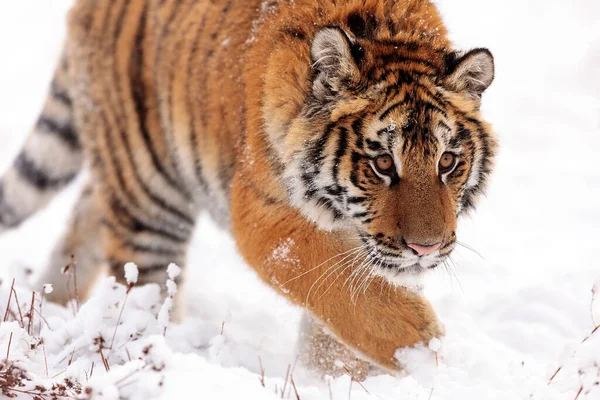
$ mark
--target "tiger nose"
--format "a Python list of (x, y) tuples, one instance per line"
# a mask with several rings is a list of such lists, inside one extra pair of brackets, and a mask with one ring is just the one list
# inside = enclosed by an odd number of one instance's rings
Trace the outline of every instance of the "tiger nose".
[(442, 244), (443, 243), (439, 242), (431, 245), (425, 245), (412, 243), (408, 243), (407, 246), (412, 249), (416, 252), (418, 256), (423, 256), (428, 255), (434, 252), (439, 249)]

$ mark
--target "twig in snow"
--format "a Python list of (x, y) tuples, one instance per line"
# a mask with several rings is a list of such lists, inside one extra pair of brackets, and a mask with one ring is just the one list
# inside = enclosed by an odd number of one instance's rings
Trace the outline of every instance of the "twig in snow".
[(72, 254), (71, 257), (71, 262), (73, 271), (74, 287), (76, 304), (77, 308), (77, 312), (79, 312), (80, 306), (80, 300), (78, 288), (77, 275), (77, 263), (74, 254)]
[(260, 381), (263, 388), (266, 387), (265, 382), (265, 371), (263, 367), (261, 358), (260, 356), (258, 357), (261, 374)]
[(30, 310), (28, 316), (28, 325), (27, 332), (28, 330), (28, 335), (31, 335), (31, 328), (33, 324), (34, 314), (35, 295), (35, 291), (32, 291), (32, 295), (31, 304)]
[(99, 350), (99, 354), (100, 352), (101, 359), (105, 368), (106, 372), (109, 372), (110, 370), (110, 368), (108, 362), (105, 357), (103, 353), (102, 345), (100, 345)]
[(574, 399), (574, 400), (578, 400), (579, 397), (583, 391), (582, 376), (582, 371), (578, 371), (579, 375), (580, 388), (579, 389)]
[(287, 383), (290, 375), (291, 365), (288, 365), (287, 371), (286, 374), (283, 388), (281, 393), (281, 397), (283, 400), (287, 386)]
[[(42, 322), (43, 318), (42, 313), (45, 290), (45, 286), (46, 286), (45, 284), (42, 288), (41, 295), (39, 311), (40, 320), (39, 325), (39, 334), (41, 335), (42, 326)], [(48, 326), (47, 320), (46, 323)]]
[(105, 357), (103, 352), (104, 344), (104, 340), (102, 336), (98, 336), (100, 337), (95, 338), (93, 342), (94, 346), (98, 346), (98, 354), (99, 352), (104, 367), (106, 371), (107, 372), (111, 371), (108, 362)]
[(19, 317), (20, 327), (24, 329), (24, 323), (22, 311), (19, 303), (17, 293), (13, 286), (13, 288), (11, 289), (14, 293), (15, 300), (17, 307), (17, 309), (19, 313)]
[(90, 380), (93, 376), (94, 369), (95, 365), (95, 362), (92, 362), (92, 364), (90, 372)]
[(351, 379), (349, 387), (349, 394), (348, 392), (349, 396), (348, 399), (351, 400), (352, 394), (352, 387), (354, 380), (351, 376)]
[(60, 372), (59, 372), (55, 375), (50, 378), (54, 380), (57, 377), (65, 373), (66, 371), (66, 369), (64, 369)]
[(12, 341), (13, 333), (12, 331), (10, 335), (7, 351), (6, 358), (7, 361), (9, 358), (10, 350)]
[[(600, 330), (600, 323), (599, 325), (595, 325), (595, 326), (589, 335), (584, 338), (580, 343), (580, 346), (586, 342), (594, 336), (594, 334)], [(562, 364), (556, 370), (550, 378), (548, 382), (548, 385), (550, 385), (563, 368)], [(592, 289), (592, 294), (593, 294), (591, 302), (592, 316), (592, 320), (594, 319), (593, 316), (593, 303), (595, 299), (595, 297), (596, 291), (594, 286)], [(580, 392), (576, 398), (579, 397)]]
[(350, 370), (344, 364), (343, 368), (347, 374), (351, 377), (352, 380), (357, 382), (367, 394), (371, 394), (369, 392), (360, 381), (356, 379)]
[(124, 310), (125, 307), (127, 302), (128, 296), (130, 291), (133, 286), (133, 284), (129, 284), (128, 289), (126, 293), (125, 298), (118, 317), (117, 323), (116, 323), (111, 342), (109, 349), (112, 350), (113, 348), (114, 343), (117, 331), (121, 321)]
[(431, 400), (434, 392), (434, 387), (432, 387), (430, 393), (428, 400)]
[(39, 311), (34, 309), (34, 312), (37, 312), (39, 317), (40, 317), (39, 329), (41, 333), (41, 327), (42, 321), (45, 323), (48, 328), (50, 328), (49, 324), (45, 317), (42, 316), (41, 311), (41, 302), (40, 305), (40, 309)]
[(7, 305), (4, 317), (3, 322), (7, 322), (9, 312), (10, 308), (10, 305), (12, 297), (12, 293), (14, 289), (15, 280), (13, 277), (11, 288), (9, 294), (9, 296)]
[(595, 320), (594, 313), (594, 305), (596, 298), (596, 287), (595, 284), (592, 288), (591, 293), (592, 291), (592, 298), (590, 304), (590, 314), (593, 326), (597, 326), (598, 325)]
[(45, 367), (45, 372), (47, 379), (49, 376), (48, 367), (47, 356), (46, 352), (45, 343), (43, 339), (41, 339), (42, 348), (44, 357)]
[[(71, 272), (70, 276), (67, 279), (67, 284), (66, 282), (68, 296), (71, 301), (75, 299), (75, 305), (73, 308), (73, 312), (75, 316), (78, 312), (80, 307), (80, 301), (78, 288), (77, 277), (77, 271), (76, 258), (72, 253), (71, 260), (68, 264), (64, 266), (61, 272), (64, 274)], [(70, 288), (71, 276), (73, 279), (73, 288), (74, 292), (71, 292)]]
[(294, 380), (292, 375), (290, 379), (291, 381), (292, 387), (293, 387), (296, 398), (296, 400), (301, 400)]

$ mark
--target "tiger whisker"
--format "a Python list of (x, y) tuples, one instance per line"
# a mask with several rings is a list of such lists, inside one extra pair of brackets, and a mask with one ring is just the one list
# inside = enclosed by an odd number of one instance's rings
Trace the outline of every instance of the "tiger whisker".
[[(460, 288), (462, 293), (464, 294), (464, 289), (460, 280), (454, 271), (455, 267), (454, 261), (449, 257), (448, 258), (448, 259), (443, 261), (446, 271), (455, 279), (458, 284)], [(451, 261), (452, 265), (449, 265)]]
[(485, 259), (480, 253), (470, 246), (463, 243), (457, 240), (454, 242), (456, 243), (462, 247), (473, 252), (483, 260), (485, 260)]
[[(345, 268), (346, 267), (359, 257), (361, 254), (361, 252), (358, 252), (358, 256), (357, 254), (353, 259), (348, 260), (346, 259), (350, 257), (353, 255), (350, 255), (337, 263), (335, 263), (339, 265), (338, 266), (334, 271), (332, 271), (323, 279), (319, 285), (315, 290), (317, 293), (319, 289), (325, 282), (329, 277), (344, 267), (343, 272)], [(339, 276), (339, 273), (338, 275), (332, 284), (336, 281)], [(342, 263), (341, 265), (339, 264)]]
[(290, 279), (281, 285), (282, 287), (289, 283), (290, 282), (295, 280), (317, 269), (328, 262), (336, 258), (344, 255), (351, 252), (360, 250), (364, 246), (358, 246), (354, 248), (338, 254), (332, 257), (311, 269), (302, 273), (299, 275), (295, 277)]
[[(316, 284), (329, 272), (333, 269), (337, 267), (338, 265), (349, 257), (350, 257), (355, 253), (349, 253), (351, 254), (347, 255), (341, 260), (328, 267), (325, 272), (320, 275), (311, 286), (307, 294), (306, 300), (305, 303), (307, 307), (308, 305), (308, 301), (311, 293)], [(356, 249), (357, 253), (360, 249)]]
[(352, 295), (355, 292), (356, 288), (355, 284), (359, 282), (364, 274), (368, 271), (368, 268), (370, 261), (368, 257), (366, 257), (362, 264), (359, 267), (354, 273), (352, 279), (350, 283), (351, 291)]
[(344, 273), (347, 269), (353, 267), (356, 262), (357, 259), (364, 255), (363, 253), (360, 253), (354, 257), (355, 258), (350, 261), (352, 262), (346, 262), (345, 264), (345, 268), (343, 269), (341, 274), (339, 274), (319, 298), (319, 301), (327, 293), (339, 278), (340, 275)]
[(363, 271), (359, 276), (357, 280), (358, 284), (355, 289), (352, 296), (351, 297), (352, 302), (356, 307), (356, 302), (360, 294), (360, 290), (363, 284), (365, 279), (369, 277), (369, 275), (372, 271), (371, 267), (373, 262), (369, 259), (365, 260), (367, 261), (364, 267), (363, 266)]

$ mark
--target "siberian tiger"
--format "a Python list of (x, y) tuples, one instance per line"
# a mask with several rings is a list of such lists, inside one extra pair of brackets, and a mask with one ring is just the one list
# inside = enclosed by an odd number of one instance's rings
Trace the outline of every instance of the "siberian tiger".
[(426, 0), (78, 0), (70, 13), (68, 37), (43, 110), (21, 153), (0, 182), (0, 230), (14, 227), (46, 204), (87, 165), (91, 172), (67, 233), (54, 252), (43, 282), (55, 284), (54, 301), (67, 301), (59, 271), (73, 254), (78, 260), (79, 285), (84, 292), (104, 265), (122, 280), (123, 264), (132, 260), (140, 266), (139, 284), (163, 281), (167, 263), (183, 265), (197, 215), (204, 209), (232, 233), (241, 254), (259, 277), (292, 302), (307, 309), (302, 350), (304, 362), (324, 373), (334, 373), (340, 361), (362, 374), (369, 362), (391, 372), (402, 368), (394, 354), (398, 348), (425, 343), (444, 332), (434, 312), (417, 287), (406, 288), (406, 282), (441, 264), (456, 246), (456, 218), (472, 209), (492, 170), (496, 144), (495, 134), (479, 114), (481, 95), (494, 79), (494, 62), (489, 50), (454, 51), (435, 5)]

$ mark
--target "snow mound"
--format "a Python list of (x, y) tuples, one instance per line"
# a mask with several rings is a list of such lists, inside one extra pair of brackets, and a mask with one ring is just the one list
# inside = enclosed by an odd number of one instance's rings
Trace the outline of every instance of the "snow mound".
[[(224, 324), (220, 328), (195, 322), (176, 324), (168, 321), (172, 296), (162, 300), (159, 285), (154, 284), (138, 287), (132, 284), (122, 286), (111, 277), (103, 280), (89, 300), (79, 305), (75, 299), (68, 309), (44, 301), (44, 294), (6, 285), (0, 286), (0, 303), (9, 305), (4, 312), (6, 320), (0, 327), (0, 385), (5, 396), (19, 399), (34, 398), (122, 399), (169, 399), (192, 393), (198, 397), (254, 399), (284, 398), (319, 399), (350, 394), (355, 399), (389, 398), (391, 393), (401, 398), (464, 399), (484, 398), (489, 399), (525, 398), (545, 400), (580, 398), (593, 399), (600, 395), (600, 324), (583, 335), (579, 342), (566, 342), (563, 356), (556, 358), (554, 370), (521, 354), (484, 333), (485, 327), (477, 324), (467, 312), (454, 308), (454, 315), (449, 314), (446, 337), (412, 349), (399, 349), (396, 356), (406, 368), (401, 376), (379, 375), (357, 384), (350, 375), (321, 381), (298, 365), (289, 365), (285, 377), (266, 375), (258, 355), (259, 371), (228, 365), (231, 358), (252, 357), (251, 350), (246, 349), (247, 354), (235, 354), (241, 350), (235, 342), (239, 332), (228, 332)], [(177, 275), (175, 266), (169, 266), (168, 282)], [(591, 312), (594, 317), (596, 300), (592, 298)]]

